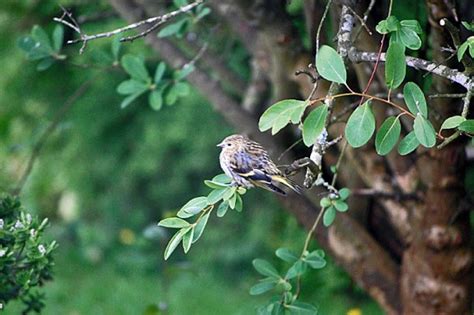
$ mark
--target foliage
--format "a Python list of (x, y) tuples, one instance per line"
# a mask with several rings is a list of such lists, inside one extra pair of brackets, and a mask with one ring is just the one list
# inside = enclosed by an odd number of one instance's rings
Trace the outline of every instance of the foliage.
[(52, 280), (52, 275), (53, 259), (52, 255), (57, 246), (55, 241), (48, 243), (44, 238), (44, 233), (48, 222), (47, 218), (40, 222), (37, 217), (34, 217), (23, 208), (18, 198), (7, 196), (1, 196), (0, 203), (0, 303), (3, 307), (11, 301), (16, 299), (20, 299), (24, 305), (23, 313), (36, 312), (40, 312), (44, 305), (43, 301), (44, 297), (37, 289), (37, 287), (44, 285), (46, 281)]

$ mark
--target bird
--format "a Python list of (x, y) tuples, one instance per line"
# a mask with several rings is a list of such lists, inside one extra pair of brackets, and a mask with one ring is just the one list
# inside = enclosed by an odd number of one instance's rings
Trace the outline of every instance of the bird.
[(221, 142), (216, 145), (222, 149), (219, 157), (220, 165), (225, 174), (231, 178), (234, 184), (245, 188), (260, 187), (283, 196), (287, 194), (281, 187), (282, 185), (287, 187), (299, 194), (303, 193), (300, 187), (282, 173), (271, 159), (268, 153), (261, 144), (251, 140), (245, 136), (239, 134), (235, 134), (227, 137)]

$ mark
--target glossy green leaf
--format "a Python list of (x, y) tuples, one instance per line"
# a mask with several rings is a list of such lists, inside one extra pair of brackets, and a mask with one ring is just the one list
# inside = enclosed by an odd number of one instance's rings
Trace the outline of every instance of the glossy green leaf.
[(461, 44), (458, 48), (457, 53), (457, 58), (459, 62), (461, 61), (465, 53), (468, 48), (469, 43), (466, 40), (465, 42)]
[(112, 40), (111, 49), (112, 55), (115, 61), (116, 59), (116, 62), (119, 58), (120, 51), (121, 45), (120, 37), (116, 37)]
[(164, 252), (164, 259), (167, 260), (174, 251), (181, 241), (184, 235), (191, 228), (189, 227), (185, 228), (184, 228), (175, 233), (175, 234), (171, 239), (167, 245)]
[(161, 91), (155, 90), (156, 91), (152, 91), (149, 95), (149, 103), (152, 109), (156, 110), (160, 110), (163, 104), (163, 100), (162, 93)]
[(195, 243), (201, 236), (202, 235), (209, 218), (211, 212), (207, 212), (204, 216), (201, 217), (194, 228), (193, 240), (192, 243)]
[(209, 180), (205, 180), (204, 182), (206, 186), (207, 186), (213, 189), (223, 189), (228, 187), (230, 185), (222, 183), (217, 181)]
[(305, 120), (303, 124), (303, 128), (302, 132), (303, 136), (303, 140), (306, 146), (310, 146), (314, 144), (324, 128), (326, 119), (328, 114), (328, 104), (324, 104), (319, 106), (315, 109), (311, 111), (307, 118)]
[(52, 37), (53, 41), (53, 49), (57, 52), (59, 52), (60, 51), (63, 44), (64, 30), (64, 28), (60, 25), (58, 23), (54, 29)]
[(254, 259), (252, 263), (257, 272), (265, 276), (278, 279), (280, 278), (280, 276), (277, 271), (268, 261), (261, 259)]
[(228, 201), (222, 201), (217, 209), (217, 217), (223, 217), (227, 212), (229, 208), (229, 204)]
[(339, 196), (341, 200), (346, 200), (349, 196), (350, 194), (350, 190), (347, 188), (343, 188), (341, 189), (340, 189), (338, 193), (339, 193)]
[(468, 30), (472, 32), (474, 32), (474, 21), (473, 21), (470, 23), (466, 21), (463, 21), (461, 22), (464, 27)]
[(239, 194), (235, 194), (236, 198), (235, 196), (236, 203), (235, 201), (234, 211), (235, 210), (239, 212), (241, 212), (243, 209), (243, 203), (242, 198)]
[(400, 155), (406, 155), (414, 151), (420, 144), (420, 143), (417, 138), (414, 131), (411, 131), (407, 136), (401, 140), (398, 147), (398, 151)]
[(144, 92), (139, 92), (132, 94), (128, 96), (121, 102), (120, 106), (122, 109), (126, 107), (131, 103), (137, 98), (145, 92), (143, 91)]
[(293, 263), (299, 259), (298, 255), (297, 255), (292, 251), (286, 248), (278, 248), (275, 253), (277, 257), (287, 262)]
[(359, 106), (351, 115), (348, 120), (345, 129), (345, 136), (348, 142), (352, 147), (357, 148), (362, 146), (368, 142), (372, 136), (375, 130), (375, 119), (374, 115), (370, 106), (370, 101), (366, 101), (363, 105)]
[(175, 80), (182, 80), (195, 70), (195, 66), (192, 64), (186, 64), (179, 70), (174, 73), (174, 76)]
[(412, 29), (408, 27), (400, 27), (402, 28), (398, 31), (400, 38), (400, 39), (404, 46), (408, 48), (413, 50), (417, 50), (421, 47), (422, 43), (420, 38), (418, 34)]
[(145, 92), (148, 88), (148, 87), (145, 82), (134, 80), (135, 79), (131, 79), (122, 82), (118, 85), (116, 91), (120, 94), (125, 95)]
[(335, 200), (333, 204), (337, 211), (342, 212), (344, 212), (348, 210), (349, 208), (348, 204), (345, 202), (341, 200)]
[(184, 82), (176, 82), (173, 87), (176, 91), (176, 93), (177, 95), (182, 97), (188, 95), (190, 91), (190, 87), (188, 83)]
[(187, 202), (178, 212), (177, 215), (182, 218), (187, 218), (196, 215), (209, 205), (207, 197), (196, 197)]
[(423, 31), (418, 21), (416, 20), (403, 20), (399, 22), (402, 27), (408, 28), (412, 30), (416, 33), (418, 34), (422, 34), (423, 32)]
[(387, 118), (381, 126), (376, 135), (375, 144), (376, 150), (379, 155), (385, 155), (389, 153), (393, 148), (396, 144), (399, 138), (401, 130), (401, 125), (398, 117), (393, 116)]
[(174, 217), (170, 218), (167, 218), (162, 220), (158, 223), (158, 227), (159, 226), (170, 228), (182, 228), (187, 227), (191, 224), (190, 223), (180, 218)]
[(144, 62), (143, 59), (133, 55), (128, 54), (124, 56), (123, 56), (121, 60), (121, 64), (125, 71), (134, 79), (140, 81), (147, 82), (151, 82), (151, 78), (150, 78)]
[(285, 306), (285, 309), (288, 310), (291, 315), (317, 315), (318, 313), (317, 308), (314, 306), (310, 304), (298, 301), (296, 301), (291, 304)]
[(411, 113), (415, 115), (420, 112), (424, 118), (428, 118), (428, 110), (426, 100), (423, 92), (419, 86), (413, 82), (409, 82), (404, 85), (403, 91), (403, 95), (408, 108)]
[(320, 269), (325, 267), (327, 263), (323, 256), (322, 257), (319, 253), (319, 251), (313, 251), (304, 258), (304, 260), (311, 268), (316, 269)]
[(224, 187), (226, 188), (220, 188), (212, 190), (207, 197), (207, 198), (209, 204), (214, 204), (221, 200), (227, 192), (228, 189), (231, 189), (228, 187)]
[(179, 96), (178, 94), (178, 90), (175, 87), (175, 85), (173, 85), (168, 89), (167, 90), (165, 98), (165, 101), (167, 105), (171, 105), (175, 104)]
[(161, 38), (168, 37), (173, 35), (178, 34), (185, 24), (187, 20), (186, 19), (182, 19), (178, 21), (170, 24), (161, 29), (159, 33), (158, 32), (158, 37)]
[(273, 281), (275, 280), (270, 280), (268, 281), (263, 281), (251, 287), (249, 293), (252, 295), (259, 295), (271, 290), (276, 286), (277, 282)]
[(327, 197), (325, 197), (320, 200), (320, 205), (322, 208), (326, 208), (332, 205), (332, 201)]
[(419, 113), (416, 116), (413, 127), (417, 140), (424, 146), (428, 148), (433, 147), (436, 143), (436, 134), (434, 129), (430, 121), (426, 119)]
[(323, 222), (324, 226), (328, 227), (329, 226), (334, 222), (336, 215), (336, 209), (332, 206), (328, 208), (327, 208), (323, 216)]
[(212, 178), (212, 181), (217, 183), (226, 184), (226, 185), (231, 183), (231, 178), (229, 177), (225, 174), (219, 174)]
[(474, 121), (472, 118), (461, 123), (458, 128), (460, 130), (469, 133), (474, 133)]
[(304, 101), (292, 99), (287, 99), (278, 102), (271, 106), (264, 112), (260, 118), (259, 123), (259, 128), (262, 132), (272, 128), (272, 134), (275, 134), (287, 125), (290, 121), (295, 124), (300, 122), (305, 109), (308, 103)]
[(345, 84), (347, 79), (347, 75), (344, 63), (342, 57), (338, 54), (336, 50), (329, 46), (323, 45), (319, 50), (316, 57), (316, 67), (319, 75), (320, 75), (326, 80), (342, 84)]
[(461, 116), (457, 115), (448, 118), (444, 121), (440, 129), (440, 130), (457, 128), (460, 124), (466, 120), (467, 119)]
[(164, 62), (160, 62), (157, 67), (155, 71), (154, 79), (154, 83), (157, 84), (161, 81), (165, 73), (166, 69), (166, 65)]
[(303, 274), (307, 271), (307, 264), (301, 260), (297, 260), (290, 268), (285, 275), (286, 279), (292, 279)]
[(52, 47), (51, 42), (47, 34), (44, 30), (44, 29), (37, 25), (35, 25), (32, 30), (31, 35), (34, 40), (44, 49), (50, 53), (54, 52)]
[(395, 42), (391, 42), (388, 49), (386, 54), (385, 69), (385, 80), (387, 85), (390, 89), (394, 89), (398, 87), (403, 81), (405, 77), (406, 73), (405, 51), (402, 45)]
[(184, 253), (188, 253), (188, 252), (191, 247), (193, 239), (194, 232), (194, 228), (191, 228), (184, 234), (182, 243), (183, 247)]

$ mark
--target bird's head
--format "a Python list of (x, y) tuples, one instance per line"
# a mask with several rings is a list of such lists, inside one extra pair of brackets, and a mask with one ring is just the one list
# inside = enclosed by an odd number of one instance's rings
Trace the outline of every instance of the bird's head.
[(225, 138), (221, 143), (217, 144), (217, 146), (222, 148), (224, 150), (238, 150), (245, 145), (246, 140), (247, 142), (247, 138), (241, 135), (235, 134), (237, 135), (232, 135)]

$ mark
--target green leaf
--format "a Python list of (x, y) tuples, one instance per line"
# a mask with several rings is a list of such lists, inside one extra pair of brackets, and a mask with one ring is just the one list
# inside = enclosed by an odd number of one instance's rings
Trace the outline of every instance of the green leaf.
[(171, 239), (165, 249), (164, 254), (164, 259), (167, 260), (174, 251), (181, 241), (184, 235), (191, 228), (189, 227), (185, 228), (184, 228), (175, 233), (175, 234)]
[(234, 209), (236, 204), (237, 198), (237, 194), (234, 192), (230, 198), (228, 200), (230, 209)]
[(48, 58), (43, 59), (37, 64), (36, 69), (38, 71), (43, 71), (47, 69), (54, 63), (54, 59), (50, 57), (46, 57)]
[(472, 32), (474, 32), (474, 21), (473, 21), (470, 23), (467, 22), (467, 21), (463, 21), (461, 22), (464, 27), (468, 30)]
[(465, 42), (461, 44), (458, 48), (457, 53), (457, 58), (459, 62), (461, 61), (465, 53), (468, 48), (469, 43), (466, 40)]
[(308, 103), (304, 101), (292, 99), (287, 99), (278, 102), (271, 106), (264, 112), (260, 118), (259, 123), (259, 128), (262, 132), (272, 128), (272, 134), (275, 134), (287, 125), (290, 121), (295, 124), (300, 122), (305, 109)]
[(318, 312), (316, 307), (310, 304), (298, 301), (294, 301), (291, 305), (285, 305), (285, 308), (289, 311), (291, 315), (316, 315)]
[(222, 201), (217, 209), (217, 216), (219, 217), (223, 217), (227, 212), (229, 208), (229, 204), (228, 201)]
[(229, 187), (229, 185), (228, 184), (224, 184), (216, 181), (210, 180), (205, 180), (204, 182), (206, 186), (207, 186), (213, 189), (223, 189)]
[(190, 223), (180, 218), (174, 217), (170, 218), (167, 218), (162, 220), (158, 223), (158, 227), (159, 226), (170, 228), (182, 228), (187, 227), (191, 224)]
[(299, 257), (292, 251), (286, 248), (278, 248), (275, 253), (277, 257), (278, 257), (283, 260), (290, 263), (293, 263), (299, 259)]
[(334, 222), (336, 215), (336, 209), (332, 206), (328, 208), (327, 208), (323, 216), (323, 222), (324, 226), (328, 227), (329, 226)]
[(40, 26), (36, 25), (34, 26), (33, 27), (32, 32), (31, 34), (33, 39), (38, 42), (41, 47), (46, 50), (50, 54), (54, 52), (49, 38), (46, 32)]
[(326, 262), (324, 258), (319, 254), (319, 251), (314, 251), (312, 252), (304, 258), (304, 260), (311, 268), (316, 269), (320, 269), (325, 267), (326, 266)]
[(406, 73), (406, 69), (405, 54), (403, 46), (400, 44), (395, 42), (391, 42), (388, 49), (386, 54), (385, 69), (385, 80), (387, 85), (390, 89), (394, 89), (398, 87), (403, 81), (405, 77)]
[(322, 208), (326, 208), (332, 205), (332, 204), (331, 200), (327, 197), (325, 197), (320, 200), (320, 205)]
[(176, 94), (179, 96), (185, 96), (189, 94), (190, 90), (190, 85), (185, 82), (176, 82), (173, 87), (176, 91)]
[(257, 272), (265, 276), (272, 277), (270, 278), (280, 279), (280, 276), (277, 271), (268, 261), (261, 259), (254, 259), (252, 263)]
[(157, 84), (161, 81), (164, 75), (166, 69), (166, 65), (164, 62), (160, 62), (157, 67), (155, 72), (154, 79), (154, 83)]
[(174, 35), (180, 32), (181, 28), (183, 27), (187, 20), (185, 18), (174, 23), (172, 23), (161, 29), (159, 33), (158, 34), (158, 38), (162, 38)]
[(64, 31), (63, 27), (62, 26), (58, 24), (55, 28), (53, 32), (52, 38), (53, 40), (53, 47), (56, 52), (59, 52), (61, 49), (63, 43)]
[(251, 287), (249, 292), (250, 292), (251, 295), (259, 295), (271, 290), (276, 286), (276, 283), (273, 279), (269, 281), (263, 281)]
[(418, 86), (418, 85), (413, 82), (409, 82), (405, 84), (403, 89), (403, 93), (405, 101), (410, 112), (415, 115), (420, 112), (424, 118), (428, 118), (428, 110), (426, 100), (423, 92)]
[(302, 135), (303, 133), (303, 140), (306, 146), (310, 146), (314, 144), (324, 128), (325, 123), (328, 112), (328, 104), (324, 104), (319, 106), (311, 112), (305, 120), (303, 126)]
[(122, 109), (126, 107), (137, 98), (144, 93), (144, 91), (142, 92), (138, 92), (134, 94), (132, 94), (128, 96), (121, 102), (120, 106)]
[(345, 200), (349, 197), (350, 193), (350, 190), (347, 188), (343, 188), (341, 189), (340, 189), (338, 193), (341, 200)]
[(238, 212), (241, 212), (243, 208), (243, 203), (242, 198), (239, 194), (235, 194), (236, 197), (235, 198), (236, 200), (234, 209)]
[(119, 94), (125, 95), (138, 93), (142, 93), (149, 89), (145, 82), (134, 80), (135, 79), (131, 79), (122, 82), (118, 85), (117, 89), (116, 89)]
[(162, 91), (160, 91), (154, 90), (156, 91), (152, 91), (149, 95), (149, 103), (152, 109), (156, 110), (160, 110), (163, 104)]
[(340, 212), (344, 212), (348, 210), (349, 208), (346, 202), (345, 202), (341, 200), (335, 200), (334, 203), (334, 207)]
[(27, 35), (28, 36), (23, 36), (18, 39), (17, 44), (19, 48), (28, 53), (29, 51), (33, 49), (36, 43), (36, 42), (32, 37)]
[(416, 136), (414, 131), (411, 131), (405, 138), (401, 140), (400, 145), (399, 143), (398, 151), (400, 155), (406, 155), (414, 151), (419, 145), (420, 144)]
[(204, 230), (209, 218), (211, 212), (207, 212), (204, 216), (203, 215), (197, 223), (194, 229), (193, 239), (192, 243), (195, 243), (201, 236)]
[(433, 147), (436, 143), (436, 134), (434, 129), (430, 121), (426, 119), (419, 113), (416, 116), (413, 127), (417, 140), (424, 146), (428, 148)]
[(474, 133), (474, 121), (472, 118), (461, 123), (458, 128), (460, 130), (469, 133)]
[(165, 98), (166, 104), (169, 105), (173, 105), (177, 101), (179, 94), (178, 96), (178, 91), (175, 87), (175, 85), (172, 85), (167, 91)]
[(226, 184), (226, 186), (231, 183), (232, 179), (225, 174), (218, 174), (220, 175), (216, 175), (212, 180), (212, 181), (217, 183)]
[(446, 129), (450, 129), (457, 128), (460, 124), (466, 120), (467, 119), (461, 116), (457, 115), (448, 118), (444, 121), (440, 129), (441, 130)]
[(191, 228), (185, 235), (184, 233), (183, 240), (183, 244), (182, 242), (184, 252), (185, 254), (188, 253), (188, 252), (191, 247), (193, 239), (194, 232), (194, 228)]
[(128, 54), (124, 56), (123, 56), (121, 60), (121, 64), (122, 66), (129, 75), (134, 79), (145, 82), (151, 82), (151, 78), (150, 78), (144, 62), (143, 59), (139, 58), (139, 57)]
[(207, 198), (208, 197), (196, 197), (187, 202), (178, 212), (177, 215), (182, 218), (187, 218), (196, 215), (209, 205)]
[(376, 150), (379, 155), (385, 155), (389, 153), (393, 148), (396, 144), (399, 138), (401, 130), (401, 125), (398, 117), (393, 116), (387, 118), (381, 126), (376, 135), (375, 144)]
[(211, 13), (211, 9), (207, 7), (205, 7), (201, 10), (200, 10), (196, 17), (197, 20), (199, 20)]
[(221, 200), (226, 194), (230, 188), (228, 187), (224, 187), (226, 188), (220, 188), (212, 190), (207, 197), (208, 203), (209, 204), (214, 204)]
[(111, 49), (112, 55), (115, 61), (116, 59), (116, 62), (119, 58), (119, 55), (121, 46), (120, 37), (116, 37), (112, 40)]
[(423, 31), (418, 21), (416, 20), (403, 20), (399, 22), (402, 27), (408, 28), (412, 30), (416, 33), (418, 34), (422, 34), (423, 32)]
[(363, 105), (359, 106), (351, 115), (346, 125), (345, 130), (345, 135), (348, 142), (352, 147), (357, 148), (362, 146), (368, 142), (372, 136), (375, 130), (375, 119), (374, 115), (370, 106), (370, 101), (366, 101)]
[(401, 27), (401, 28), (398, 33), (399, 33), (400, 39), (403, 44), (403, 45), (412, 50), (417, 50), (421, 47), (422, 43), (420, 38), (416, 32), (412, 29), (408, 27)]
[(323, 45), (319, 50), (316, 57), (316, 67), (319, 75), (320, 75), (326, 80), (342, 84), (346, 83), (347, 76), (345, 66), (342, 57), (338, 54), (336, 50), (329, 46)]
[(290, 279), (292, 279), (303, 274), (307, 271), (307, 265), (301, 260), (297, 260), (287, 272), (285, 277), (289, 280)]
[(174, 77), (176, 81), (182, 80), (195, 70), (195, 66), (192, 64), (185, 64), (182, 68), (174, 73)]

